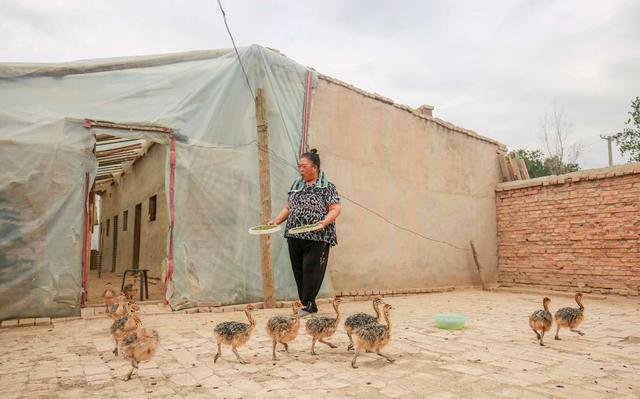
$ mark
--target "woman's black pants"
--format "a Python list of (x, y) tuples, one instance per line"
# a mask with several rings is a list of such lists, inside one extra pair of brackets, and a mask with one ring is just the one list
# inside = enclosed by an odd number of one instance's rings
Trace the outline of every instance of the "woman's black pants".
[(295, 238), (288, 238), (288, 244), (289, 254), (297, 287), (299, 298), (308, 311), (313, 313), (317, 312), (317, 307), (315, 300), (319, 292), (325, 273), (327, 265), (330, 247), (328, 243)]

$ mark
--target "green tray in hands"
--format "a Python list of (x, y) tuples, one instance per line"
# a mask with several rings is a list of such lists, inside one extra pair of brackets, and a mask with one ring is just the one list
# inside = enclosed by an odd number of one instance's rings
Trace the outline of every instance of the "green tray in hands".
[(319, 223), (314, 223), (316, 224), (311, 224), (295, 227), (288, 230), (288, 233), (291, 234), (295, 235), (296, 234), (300, 234), (308, 232), (315, 231), (322, 229), (324, 227)]
[(249, 234), (256, 235), (272, 234), (281, 230), (281, 226), (279, 225), (257, 225), (259, 226), (254, 226), (249, 229)]

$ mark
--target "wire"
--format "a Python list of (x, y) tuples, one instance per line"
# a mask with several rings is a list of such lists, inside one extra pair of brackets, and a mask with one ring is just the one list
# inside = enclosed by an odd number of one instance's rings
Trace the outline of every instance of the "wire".
[[(386, 217), (375, 211), (341, 193), (340, 196), (348, 201), (353, 204), (376, 216), (384, 221), (389, 224), (399, 229), (415, 235), (421, 238), (429, 241), (438, 243), (449, 246), (456, 249), (463, 251), (470, 251), (470, 249), (461, 247), (455, 245), (445, 241), (432, 238), (424, 235), (411, 229), (407, 228), (396, 223), (390, 220)], [(276, 159), (286, 165), (298, 170), (297, 166), (292, 165), (290, 162), (275, 153), (270, 149), (265, 150), (272, 155)], [(259, 146), (258, 148), (259, 151), (264, 151)]]
[(252, 140), (252, 141), (245, 143), (241, 144), (229, 145), (220, 145), (199, 144), (189, 142), (189, 146), (201, 148), (212, 149), (229, 150), (236, 149), (249, 146), (255, 144), (257, 145), (257, 140)]
[(398, 224), (393, 222), (384, 216), (369, 208), (357, 202), (343, 194), (340, 194), (340, 196), (346, 199), (350, 202), (359, 207), (373, 214), (386, 222), (391, 225), (397, 228), (415, 235), (429, 241), (440, 243), (462, 251), (469, 251), (469, 248), (462, 248), (448, 242), (431, 238), (413, 230), (402, 226)]
[[(415, 235), (429, 241), (440, 243), (454, 248), (459, 250), (468, 251), (470, 250), (466, 248), (462, 248), (448, 242), (431, 238), (422, 234), (393, 222), (382, 215), (350, 198), (343, 194), (341, 194), (342, 197), (357, 206), (369, 212), (397, 228)], [(246, 81), (248, 87), (251, 93), (253, 101), (256, 102), (256, 96), (250, 84), (248, 75), (246, 72), (232, 34), (228, 25), (226, 14), (221, 3), (221, 0), (217, 0), (225, 25), (233, 46)], [(297, 166), (293, 165), (288, 161), (269, 149), (267, 149), (268, 152), (281, 162), (297, 170)], [(291, 138), (287, 127), (281, 112), (279, 112), (284, 127), (287, 132), (287, 136)], [(263, 151), (260, 147), (256, 144), (259, 151)], [(297, 150), (295, 152), (297, 158)]]
[(220, 0), (217, 0), (220, 10), (222, 14), (225, 26), (230, 38), (236, 54), (243, 73), (248, 87), (251, 93), (253, 101), (256, 102), (256, 97), (252, 88), (250, 84), (248, 74), (247, 74), (243, 64), (234, 39), (227, 22), (226, 13), (224, 10)]
[[(221, 3), (221, 0), (217, 0), (220, 10), (222, 14), (225, 25), (233, 46), (246, 81), (247, 85), (252, 96), (253, 102), (257, 103), (255, 94), (250, 84), (248, 75), (241, 60), (235, 41), (229, 27), (225, 12)], [(284, 127), (287, 132), (287, 136), (294, 150), (297, 153), (293, 139), (289, 132), (287, 125), (282, 114), (281, 109), (278, 113)]]

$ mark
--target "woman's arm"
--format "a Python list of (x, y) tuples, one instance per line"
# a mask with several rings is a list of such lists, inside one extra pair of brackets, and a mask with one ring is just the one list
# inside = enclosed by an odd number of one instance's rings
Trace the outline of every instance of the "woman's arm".
[(280, 224), (287, 219), (289, 212), (289, 207), (288, 203), (287, 203), (276, 217), (268, 222), (267, 224), (270, 225), (278, 225)]
[(341, 204), (339, 203), (334, 203), (329, 206), (329, 211), (327, 215), (318, 223), (323, 225), (323, 227), (333, 223), (340, 214), (341, 210)]

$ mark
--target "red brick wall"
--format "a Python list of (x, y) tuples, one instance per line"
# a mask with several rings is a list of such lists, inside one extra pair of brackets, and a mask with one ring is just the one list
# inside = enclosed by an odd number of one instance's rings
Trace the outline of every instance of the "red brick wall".
[(501, 184), (496, 192), (498, 236), (499, 280), (500, 284), (532, 285), (564, 290), (579, 289), (586, 292), (608, 292), (637, 295), (640, 288), (640, 167), (636, 164), (568, 175), (527, 182)]

